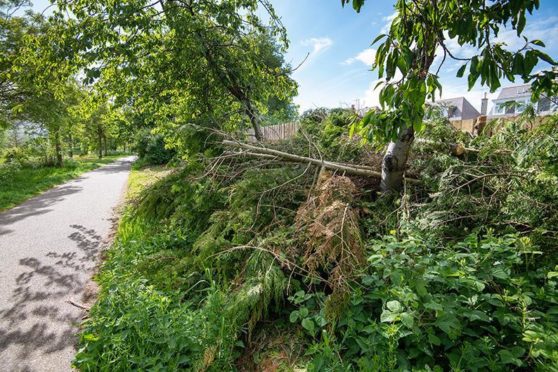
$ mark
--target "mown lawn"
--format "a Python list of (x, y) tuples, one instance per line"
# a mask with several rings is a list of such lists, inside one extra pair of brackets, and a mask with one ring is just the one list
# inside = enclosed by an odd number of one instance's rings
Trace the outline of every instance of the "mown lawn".
[(5, 164), (0, 164), (0, 211), (11, 208), (40, 193), (52, 187), (77, 177), (86, 172), (112, 162), (117, 159), (123, 157), (123, 155), (113, 155), (99, 159), (95, 157), (82, 157), (65, 161), (65, 165), (61, 168), (40, 166), (36, 165), (18, 166), (12, 166)]

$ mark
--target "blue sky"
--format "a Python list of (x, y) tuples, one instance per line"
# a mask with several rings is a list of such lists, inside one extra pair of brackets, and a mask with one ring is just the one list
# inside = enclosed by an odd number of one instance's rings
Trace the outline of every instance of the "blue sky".
[[(377, 72), (370, 71), (374, 56), (374, 46), (370, 46), (370, 42), (388, 26), (393, 13), (394, 0), (368, 0), (359, 15), (349, 6), (342, 8), (340, 0), (271, 0), (288, 33), (290, 45), (285, 59), (294, 66), (298, 66), (309, 52), (308, 60), (292, 75), (299, 84), (299, 93), (295, 100), (302, 110), (317, 107), (347, 107), (354, 103), (360, 106), (377, 106), (377, 91), (372, 90), (377, 82)], [(558, 59), (558, 0), (541, 0), (541, 6), (528, 20), (525, 35), (530, 39), (540, 39), (547, 44), (545, 50), (553, 59)], [(462, 62), (446, 61), (440, 72), (441, 81), (444, 88), (442, 98), (465, 96), (475, 107), (480, 108), (480, 101), (486, 89), (478, 85), (471, 91), (467, 90), (466, 80), (454, 77)], [(513, 31), (505, 30), (500, 33), (500, 40), (505, 42), (512, 48), (522, 46), (522, 42), (518, 40)], [(476, 53), (470, 48), (461, 48), (455, 43), (449, 42), (448, 45), (455, 55), (466, 57)], [(48, 0), (35, 0), (34, 9), (41, 12), (49, 4)], [(546, 68), (545, 64), (540, 64), (536, 69)], [(488, 97), (495, 98), (498, 92), (496, 92)], [(508, 82), (503, 82), (503, 86), (512, 85)]]
[[(372, 89), (377, 83), (377, 73), (369, 70), (374, 56), (374, 46), (370, 47), (370, 42), (389, 24), (393, 11), (394, 0), (368, 0), (359, 15), (349, 6), (342, 8), (340, 0), (271, 0), (275, 8), (287, 29), (291, 43), (286, 58), (292, 65), (297, 66), (309, 52), (309, 58), (293, 76), (299, 84), (299, 94), (295, 101), (304, 109), (322, 106), (328, 107), (349, 106), (358, 102), (362, 106), (372, 106), (377, 104), (377, 92)], [(546, 43), (546, 52), (554, 58), (558, 59), (558, 0), (541, 0), (541, 5), (538, 11), (528, 19), (525, 35), (529, 38), (538, 38)], [(467, 91), (466, 80), (454, 77), (462, 62), (446, 61), (440, 72), (440, 76), (443, 87), (443, 98), (466, 96), (475, 107), (480, 108), (480, 101), (484, 92), (489, 92), (478, 84), (471, 92)], [(521, 45), (512, 31), (503, 31), (499, 37), (512, 48)], [(450, 48), (459, 56), (469, 56), (476, 51), (467, 48), (461, 48), (455, 43), (449, 43)], [(503, 86), (512, 85), (508, 82), (503, 82)], [(494, 99), (497, 93), (487, 96)], [(547, 67), (541, 64), (536, 69)]]

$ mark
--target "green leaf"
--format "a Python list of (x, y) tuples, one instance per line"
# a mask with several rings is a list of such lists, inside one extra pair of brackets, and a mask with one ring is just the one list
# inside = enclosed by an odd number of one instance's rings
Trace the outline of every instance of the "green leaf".
[(460, 67), (460, 68), (457, 72), (456, 76), (460, 78), (463, 77), (465, 70), (467, 66), (467, 64), (465, 64)]
[(428, 339), (431, 344), (438, 346), (442, 343), (441, 342), (440, 338), (433, 334), (428, 334)]
[(447, 334), (452, 339), (458, 336), (461, 332), (461, 326), (459, 320), (454, 316), (450, 314), (446, 314), (436, 320), (435, 325)]
[(524, 59), (522, 54), (517, 52), (514, 56), (512, 63), (512, 73), (516, 75), (523, 75), (524, 73)]
[(380, 40), (385, 37), (386, 37), (386, 34), (382, 34), (378, 35), (372, 42), (371, 45), (373, 45)]
[(438, 303), (434, 302), (429, 302), (424, 304), (424, 307), (427, 309), (438, 311), (442, 311), (443, 309), (442, 305)]
[(541, 51), (538, 51), (537, 49), (536, 53), (539, 59), (541, 59), (546, 62), (552, 65), (557, 65), (557, 62), (551, 57), (547, 54)]
[(315, 325), (312, 319), (308, 318), (306, 318), (302, 320), (302, 324), (303, 328), (307, 330), (313, 335), (314, 335), (315, 331)]
[(83, 337), (84, 340), (89, 341), (98, 341), (99, 339), (99, 337), (93, 334), (85, 334)]
[(530, 74), (533, 69), (537, 63), (538, 59), (536, 53), (532, 50), (530, 50), (525, 53), (524, 62), (524, 74), (526, 75)]
[(525, 11), (523, 11), (518, 15), (517, 34), (518, 36), (522, 33), (524, 29), (526, 24), (526, 20)]
[(541, 40), (535, 40), (537, 39), (533, 40), (532, 39), (531, 43), (538, 46), (545, 47), (544, 41), (543, 43)]
[(389, 322), (393, 322), (398, 319), (399, 314), (398, 313), (394, 313), (388, 310), (385, 310), (381, 313), (380, 320), (383, 323)]
[(426, 288), (426, 282), (422, 279), (417, 279), (415, 285), (416, 290), (418, 295), (422, 297), (426, 296), (428, 293), (427, 289)]
[(295, 310), (296, 311), (292, 311), (289, 317), (290, 322), (293, 323), (297, 322), (299, 318), (299, 312)]
[(523, 362), (519, 359), (511, 352), (507, 350), (499, 350), (498, 354), (502, 363), (507, 364), (512, 364), (517, 366), (520, 367), (523, 365)]
[(401, 321), (406, 327), (411, 328), (414, 326), (414, 319), (412, 315), (406, 312), (402, 313), (401, 312), (400, 317)]
[(507, 270), (506, 270), (501, 266), (497, 266), (493, 268), (491, 272), (493, 276), (499, 279), (508, 279), (509, 277)]
[(402, 311), (402, 307), (399, 301), (395, 300), (391, 301), (388, 301), (386, 305), (389, 310), (393, 312), (397, 312), (397, 313)]

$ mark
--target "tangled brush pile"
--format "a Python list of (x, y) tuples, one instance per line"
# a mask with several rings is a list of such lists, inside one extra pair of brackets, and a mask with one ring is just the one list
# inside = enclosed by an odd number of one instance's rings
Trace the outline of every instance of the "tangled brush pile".
[(322, 276), (334, 291), (348, 287), (348, 282), (362, 265), (364, 261), (364, 252), (359, 223), (358, 210), (354, 207), (355, 196), (359, 192), (349, 177), (332, 175), (328, 172), (322, 172), (315, 190), (309, 200), (298, 209), (296, 220), (296, 226), (304, 247), (303, 258), (303, 267), (307, 268), (310, 273)]

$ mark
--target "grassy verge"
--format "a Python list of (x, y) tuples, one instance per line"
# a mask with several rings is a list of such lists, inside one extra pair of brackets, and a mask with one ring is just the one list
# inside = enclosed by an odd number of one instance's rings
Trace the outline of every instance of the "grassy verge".
[[(107, 255), (99, 274), (95, 278), (101, 288), (97, 301), (89, 313), (89, 318), (84, 322), (81, 337), (81, 347), (73, 364), (81, 370), (102, 370), (110, 365), (112, 370), (126, 370), (128, 366), (141, 370), (152, 368), (162, 370), (178, 369), (183, 362), (179, 360), (181, 353), (174, 350), (169, 350), (168, 345), (183, 347), (181, 340), (188, 337), (188, 328), (191, 324), (187, 306), (181, 307), (180, 300), (183, 294), (171, 283), (178, 278), (172, 265), (181, 253), (171, 252), (153, 258), (151, 254), (167, 246), (169, 234), (155, 234), (161, 224), (138, 211), (139, 202), (146, 192), (170, 172), (164, 167), (158, 166), (140, 168), (134, 167), (130, 174), (126, 198), (127, 204), (118, 228), (116, 239)], [(152, 351), (154, 345), (160, 349), (160, 358), (154, 358), (155, 364), (143, 356), (146, 350)], [(150, 264), (155, 264), (160, 270), (153, 270)]]
[(67, 160), (64, 166), (60, 168), (28, 165), (26, 166), (16, 166), (0, 165), (0, 211), (11, 208), (40, 193), (52, 187), (77, 177), (83, 173), (112, 162), (117, 159), (122, 157), (122, 155), (114, 155), (100, 159), (93, 157), (87, 157), (75, 158), (75, 160)]

